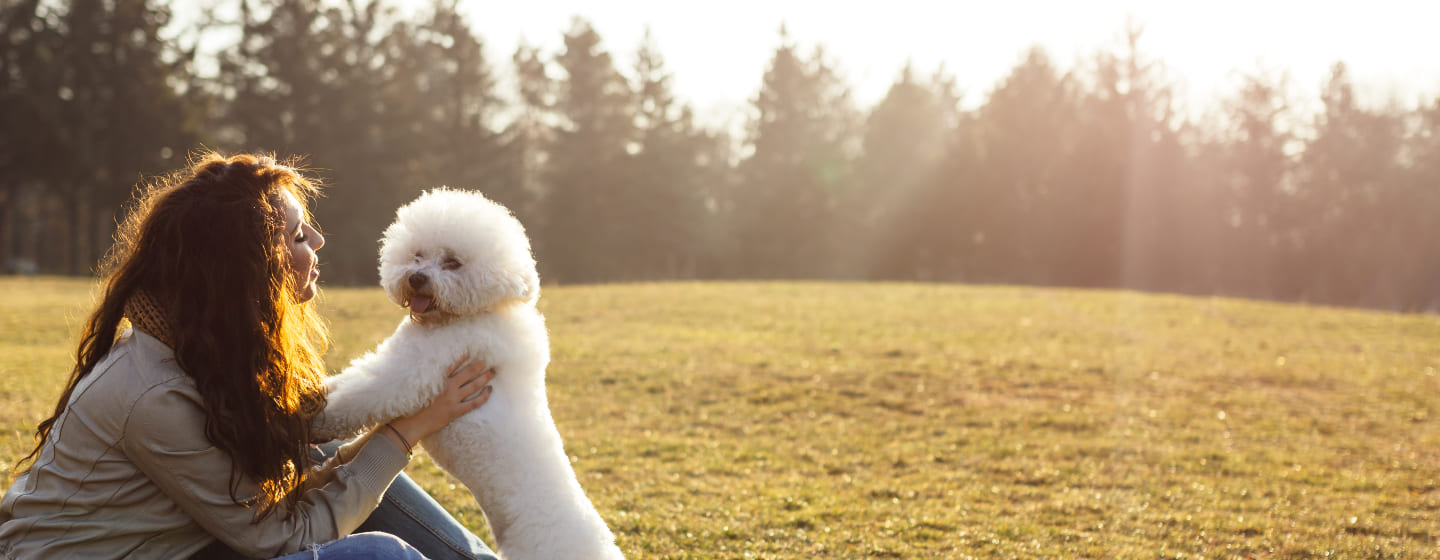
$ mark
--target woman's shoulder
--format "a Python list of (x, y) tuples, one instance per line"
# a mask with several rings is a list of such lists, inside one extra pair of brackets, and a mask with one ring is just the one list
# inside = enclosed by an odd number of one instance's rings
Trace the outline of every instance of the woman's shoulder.
[(184, 431), (186, 426), (203, 424), (204, 416), (202, 402), (192, 380), (180, 370), (168, 348), (152, 338), (131, 329), (120, 336), (105, 357), (74, 387), (65, 410), (57, 421), (56, 445), (69, 448), (68, 453), (80, 455), (104, 450), (134, 434), (137, 427), (152, 429), (162, 426), (171, 431)]
[(180, 369), (169, 347), (142, 331), (132, 328), (123, 333), (109, 353), (76, 388), (71, 405), (81, 405), (85, 400), (119, 408), (115, 412), (126, 414), (138, 406), (154, 404), (142, 401), (170, 400), (178, 396), (181, 401), (200, 402), (200, 397), (193, 380)]
[(142, 330), (131, 327), (123, 335), (116, 349), (124, 346), (129, 350), (130, 366), (138, 370), (144, 380), (156, 383), (176, 383), (194, 388), (193, 380), (179, 367), (173, 350), (162, 341)]

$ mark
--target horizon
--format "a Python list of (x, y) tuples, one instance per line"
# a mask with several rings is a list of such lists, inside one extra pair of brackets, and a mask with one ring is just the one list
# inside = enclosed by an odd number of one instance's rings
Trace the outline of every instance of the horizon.
[[(1322, 88), (1311, 89), (1292, 67), (1290, 86), (1276, 87), (1274, 73), (1234, 90), (1201, 119), (1186, 122), (1173, 99), (1194, 91), (1204, 65), (1171, 68), (1188, 80), (1177, 93), (1151, 61), (1172, 55), (1153, 47), (1099, 53), (1063, 86), (1064, 53), (1014, 66), (1007, 54), (992, 57), (1009, 76), (1000, 89), (980, 90), (982, 106), (968, 111), (947, 91), (916, 82), (881, 103), (835, 95), (843, 80), (835, 68), (798, 68), (788, 53), (783, 68), (766, 70), (770, 39), (751, 40), (762, 61), (745, 61), (738, 50), (721, 50), (745, 76), (764, 75), (765, 88), (738, 78), (699, 94), (762, 95), (765, 105), (735, 108), (725, 123), (745, 123), (742, 134), (681, 121), (673, 100), (698, 95), (679, 82), (654, 88), (653, 68), (640, 71), (646, 84), (603, 78), (626, 53), (602, 19), (570, 27), (569, 44), (588, 52), (560, 53), (540, 43), (550, 80), (527, 70), (526, 85), (542, 95), (519, 103), (494, 78), (512, 73), (476, 52), (483, 36), (494, 52), (510, 49), (494, 32), (458, 24), (458, 3), (441, 3), (440, 20), (371, 2), (336, 7), (338, 0), (286, 0), (288, 14), (257, 28), (220, 74), (205, 75), (206, 64), (175, 65), (172, 57), (198, 45), (218, 55), (240, 28), (177, 19), (161, 34), (134, 25), (162, 17), (159, 3), (136, 4), (150, 20), (123, 17), (102, 3), (67, 21), (61, 5), (29, 24), (51, 34), (2, 33), (18, 52), (8, 94), (22, 103), (8, 104), (11, 180), (0, 188), (10, 218), (0, 226), (0, 258), (13, 270), (85, 272), (107, 248), (108, 228), (134, 178), (175, 168), (192, 146), (305, 155), (327, 182), (351, 193), (316, 205), (316, 218), (331, 227), (329, 277), (361, 282), (374, 276), (372, 244), (397, 208), (424, 188), (448, 184), (482, 191), (534, 227), (537, 257), (563, 282), (676, 278), (873, 278), (1026, 283), (1241, 295), (1403, 309), (1436, 309), (1440, 296), (1440, 238), (1432, 235), (1440, 161), (1440, 99), (1415, 97), (1423, 106), (1366, 106), (1356, 90), (1382, 88), (1356, 56)], [(1308, 54), (1320, 71), (1344, 44), (1307, 50), (1304, 38), (1338, 32), (1317, 22), (1311, 31), (1266, 36)], [(1418, 92), (1431, 74), (1426, 60), (1390, 55), (1379, 68), (1419, 68), (1401, 73)], [(698, 70), (671, 41), (669, 72), (724, 79), (723, 69)], [(517, 8), (486, 20), (529, 40)], [(1221, 50), (1182, 40), (1216, 69), (1230, 64)], [(92, 194), (97, 222), (67, 210), (66, 202)], [(1388, 52), (1412, 38), (1395, 26), (1390, 40), (1356, 52)], [(638, 29), (664, 18), (612, 10)], [(1364, 38), (1374, 18), (1358, 18), (1345, 37)], [(882, 21), (868, 28), (870, 44), (894, 30)], [(739, 38), (746, 30), (717, 19), (710, 26)], [(837, 64), (857, 65), (839, 46), (828, 46)], [(1070, 32), (1087, 28), (1082, 21), (1051, 18)], [(831, 24), (865, 12), (837, 10), (828, 15)], [(90, 132), (131, 130), (139, 120), (156, 124), (127, 135)], [(1029, 40), (996, 26), (1017, 49)], [(795, 49), (812, 40), (793, 24)], [(957, 68), (954, 80), (987, 83)], [(1323, 115), (1305, 107), (1323, 94)], [(536, 18), (549, 28), (558, 17), (548, 11)], [(770, 36), (770, 24), (761, 20), (753, 33)], [(1106, 18), (1104, 10), (1085, 9), (1088, 18)], [(1272, 27), (1257, 15), (1243, 24)], [(697, 34), (685, 44), (715, 42)], [(58, 47), (59, 63), (42, 55)], [(1208, 17), (1235, 19), (1222, 9)], [(1127, 27), (1135, 40), (1139, 16)]]

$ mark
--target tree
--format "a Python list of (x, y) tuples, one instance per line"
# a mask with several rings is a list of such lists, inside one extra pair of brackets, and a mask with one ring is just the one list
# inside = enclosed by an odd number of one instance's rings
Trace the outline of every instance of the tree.
[[(936, 179), (940, 167), (947, 159), (947, 140), (957, 127), (961, 117), (954, 80), (939, 68), (928, 82), (918, 78), (910, 64), (906, 64), (897, 80), (867, 118), (862, 142), (863, 150), (857, 166), (859, 185), (840, 210), (846, 226), (840, 229), (847, 246), (870, 249), (854, 256), (870, 278), (917, 279), (939, 253), (954, 253), (954, 249), (940, 250), (933, 246), (933, 241), (963, 236), (926, 232), (926, 228), (959, 221), (961, 208), (940, 206), (949, 210), (922, 224), (915, 219), (932, 201), (926, 188)], [(963, 188), (948, 182), (942, 188)]]
[(1165, 82), (1161, 63), (1145, 58), (1138, 49), (1142, 29), (1130, 25), (1117, 52), (1103, 50), (1095, 57), (1077, 113), (1076, 139), (1062, 172), (1067, 179), (1056, 194), (1052, 224), (1058, 226), (1053, 240), (1060, 253), (1056, 261), (1062, 283), (1084, 286), (1156, 289), (1167, 283), (1166, 278), (1183, 277), (1182, 262), (1169, 259), (1162, 244), (1172, 233), (1169, 229), (1180, 210), (1173, 203), (1188, 185), (1183, 179), (1185, 154), (1178, 142), (1176, 113), (1171, 88)]
[(1396, 228), (1405, 238), (1389, 251), (1393, 258), (1412, 264), (1413, 268), (1404, 286), (1403, 307), (1410, 310), (1440, 311), (1440, 222), (1432, 218), (1440, 208), (1440, 177), (1440, 97), (1413, 115), (1416, 126), (1406, 143), (1405, 158), (1410, 164), (1402, 181), (1407, 194), (1405, 207), (1398, 217), (1403, 226)]
[(234, 148), (308, 155), (309, 164), (328, 180), (330, 196), (315, 203), (317, 219), (330, 233), (330, 248), (326, 251), (328, 276), (340, 282), (371, 283), (375, 275), (375, 242), (393, 218), (394, 209), (412, 199), (420, 190), (446, 183), (510, 193), (488, 170), (501, 167), (499, 141), (487, 125), (495, 105), (491, 82), (478, 42), (450, 3), (436, 2), (428, 20), (416, 25), (398, 21), (393, 10), (380, 0), (326, 7), (316, 0), (270, 0), (256, 4), (243, 1), (240, 43), (222, 59), (221, 90), (229, 103), (226, 121)]
[(372, 33), (381, 6), (377, 1), (326, 8), (317, 0), (241, 0), (241, 37), (236, 47), (223, 53), (220, 78), (229, 104), (226, 119), (234, 149), (301, 156), (328, 185), (329, 196), (315, 204), (316, 218), (329, 237), (326, 255), (326, 275), (339, 282), (358, 283), (374, 276), (374, 248), (363, 243), (377, 239), (384, 220), (382, 207), (394, 208), (380, 187), (393, 177), (383, 164), (393, 160), (378, 140), (383, 106), (378, 98), (381, 82), (375, 69), (379, 42)]
[(0, 84), (0, 130), (7, 132), (0, 136), (0, 243), (0, 266), (7, 272), (19, 268), (19, 261), (25, 260), (28, 266), (37, 256), (35, 235), (27, 235), (23, 223), (35, 221), (31, 213), (22, 211), (22, 199), (35, 199), (23, 195), (61, 172), (62, 161), (56, 156), (67, 152), (60, 130), (52, 126), (58, 123), (60, 78), (54, 58), (64, 44), (64, 36), (58, 26), (59, 15), (50, 9), (42, 10), (38, 0), (31, 0), (7, 5), (0, 9)]
[(708, 241), (711, 219), (706, 202), (718, 173), (727, 163), (714, 157), (716, 137), (697, 127), (691, 108), (677, 101), (671, 89), (671, 74), (666, 70), (658, 46), (647, 31), (636, 54), (634, 86), (636, 149), (620, 201), (622, 245), (630, 252), (623, 266), (630, 278), (682, 278), (695, 276), (702, 261), (708, 260)]
[(169, 170), (197, 136), (196, 93), (177, 90), (187, 83), (189, 52), (160, 33), (171, 17), (167, 8), (145, 0), (79, 0), (55, 6), (31, 0), (7, 4), (0, 12), (0, 37), (4, 46), (0, 59), (0, 120), (8, 131), (26, 131), (23, 135), (6, 134), (0, 142), (1, 197), (7, 205), (19, 187), (37, 186), (62, 209), (45, 237), (61, 241), (61, 260), (40, 263), (47, 269), (79, 274), (90, 270), (107, 247), (115, 213), (142, 175)]
[(1061, 74), (1044, 51), (1037, 47), (1028, 50), (1022, 61), (990, 93), (987, 102), (978, 109), (971, 130), (976, 170), (953, 178), (953, 181), (969, 180), (968, 239), (974, 245), (970, 276), (975, 280), (1050, 284), (1071, 281), (1061, 267), (1073, 249), (1066, 246), (1073, 232), (1071, 191), (1065, 190), (1075, 178), (1065, 175), (1072, 153), (1085, 143), (1080, 131), (1078, 91), (1071, 77)]
[(565, 50), (555, 59), (565, 74), (557, 83), (554, 114), (557, 118), (548, 155), (541, 206), (543, 232), (540, 244), (549, 278), (563, 282), (589, 281), (624, 278), (628, 274), (621, 265), (632, 249), (621, 244), (624, 193), (628, 188), (625, 170), (631, 158), (635, 133), (631, 114), (632, 94), (626, 79), (617, 71), (609, 53), (602, 49), (600, 36), (588, 22), (577, 18), (564, 36)]
[[(533, 225), (543, 225), (543, 218), (536, 207), (538, 198), (544, 193), (544, 167), (553, 138), (549, 125), (554, 111), (556, 82), (548, 73), (548, 66), (538, 49), (521, 43), (512, 57), (520, 100), (516, 116), (502, 133), (506, 156), (505, 176), (512, 178), (516, 189), (525, 196), (524, 207), (511, 209), (523, 216), (536, 216)], [(522, 218), (527, 224), (532, 222)]]
[(1395, 114), (1362, 108), (1357, 104), (1347, 68), (1343, 63), (1336, 63), (1320, 95), (1325, 109), (1315, 117), (1315, 135), (1307, 145), (1298, 167), (1297, 204), (1307, 219), (1297, 271), (1309, 280), (1300, 296), (1311, 300), (1341, 303), (1363, 303), (1388, 307), (1394, 305), (1400, 293), (1394, 279), (1409, 275), (1394, 267), (1402, 264), (1405, 257), (1396, 258), (1385, 249), (1404, 242), (1403, 223), (1394, 217), (1404, 215), (1409, 204), (1399, 180), (1398, 163), (1403, 137), (1403, 121)]
[(832, 235), (837, 227), (834, 220), (837, 203), (853, 186), (853, 164), (858, 147), (855, 137), (858, 119), (850, 103), (848, 89), (818, 47), (809, 58), (802, 58), (782, 27), (781, 43), (769, 65), (754, 103), (755, 112), (749, 125), (747, 147), (750, 152), (738, 169), (740, 180), (730, 213), (736, 246), (735, 273), (750, 277), (819, 277), (831, 272), (838, 256)]
[(1303, 217), (1294, 204), (1292, 177), (1293, 161), (1287, 150), (1296, 137), (1285, 125), (1290, 105), (1286, 98), (1284, 78), (1273, 78), (1258, 74), (1246, 76), (1239, 91), (1225, 102), (1225, 132), (1219, 147), (1222, 152), (1215, 163), (1217, 185), (1212, 218), (1214, 226), (1211, 237), (1223, 255), (1223, 262), (1214, 262), (1216, 288), (1225, 293), (1258, 297), (1278, 297), (1279, 293), (1295, 293), (1293, 270)]
[(510, 155), (502, 137), (491, 125), (502, 106), (494, 90), (495, 84), (479, 38), (472, 32), (457, 9), (456, 0), (436, 1), (431, 4), (431, 14), (419, 23), (398, 22), (385, 37), (382, 49), (384, 68), (380, 98), (386, 109), (384, 127), (391, 150), (407, 156), (403, 172), (406, 183), (396, 188), (413, 197), (420, 189), (444, 185), (481, 190), (493, 199), (519, 212), (529, 200), (507, 160)]

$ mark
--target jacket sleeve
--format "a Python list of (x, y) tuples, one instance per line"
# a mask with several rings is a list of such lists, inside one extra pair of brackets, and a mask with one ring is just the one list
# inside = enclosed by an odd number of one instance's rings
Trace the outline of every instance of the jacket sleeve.
[[(210, 444), (204, 433), (205, 413), (192, 396), (160, 386), (147, 392), (136, 402), (127, 422), (121, 444), (127, 456), (184, 511), (200, 526), (236, 551), (252, 557), (272, 557), (299, 551), (311, 543), (325, 543), (353, 532), (378, 504), (388, 486), (409, 461), (407, 455), (386, 437), (371, 438), (352, 459), (334, 468), (333, 476), (325, 476), (326, 484), (307, 490), (292, 514), (280, 509), (262, 519), (256, 519), (256, 510), (236, 503), (230, 493), (232, 463), (230, 455)], [(243, 476), (234, 495), (243, 503), (253, 503), (259, 489), (255, 482)]]

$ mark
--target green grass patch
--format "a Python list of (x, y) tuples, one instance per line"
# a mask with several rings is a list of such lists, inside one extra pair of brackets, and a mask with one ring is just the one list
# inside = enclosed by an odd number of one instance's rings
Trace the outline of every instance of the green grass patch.
[[(903, 284), (699, 283), (548, 287), (540, 305), (549, 320), (554, 356), (548, 375), (552, 409), (581, 482), (631, 558), (1433, 558), (1440, 541), (1440, 324), (1434, 317), (1229, 300), (1093, 291)], [(0, 457), (8, 486), (14, 461), (29, 451), (34, 424), (49, 411), (63, 383), (92, 289), (85, 281), (0, 279), (0, 376)], [(387, 336), (401, 316), (378, 289), (330, 289), (322, 302), (336, 338), (330, 365), (337, 369)], [(419, 454), (409, 471), (466, 524), (485, 534), (482, 517), (466, 491)]]

